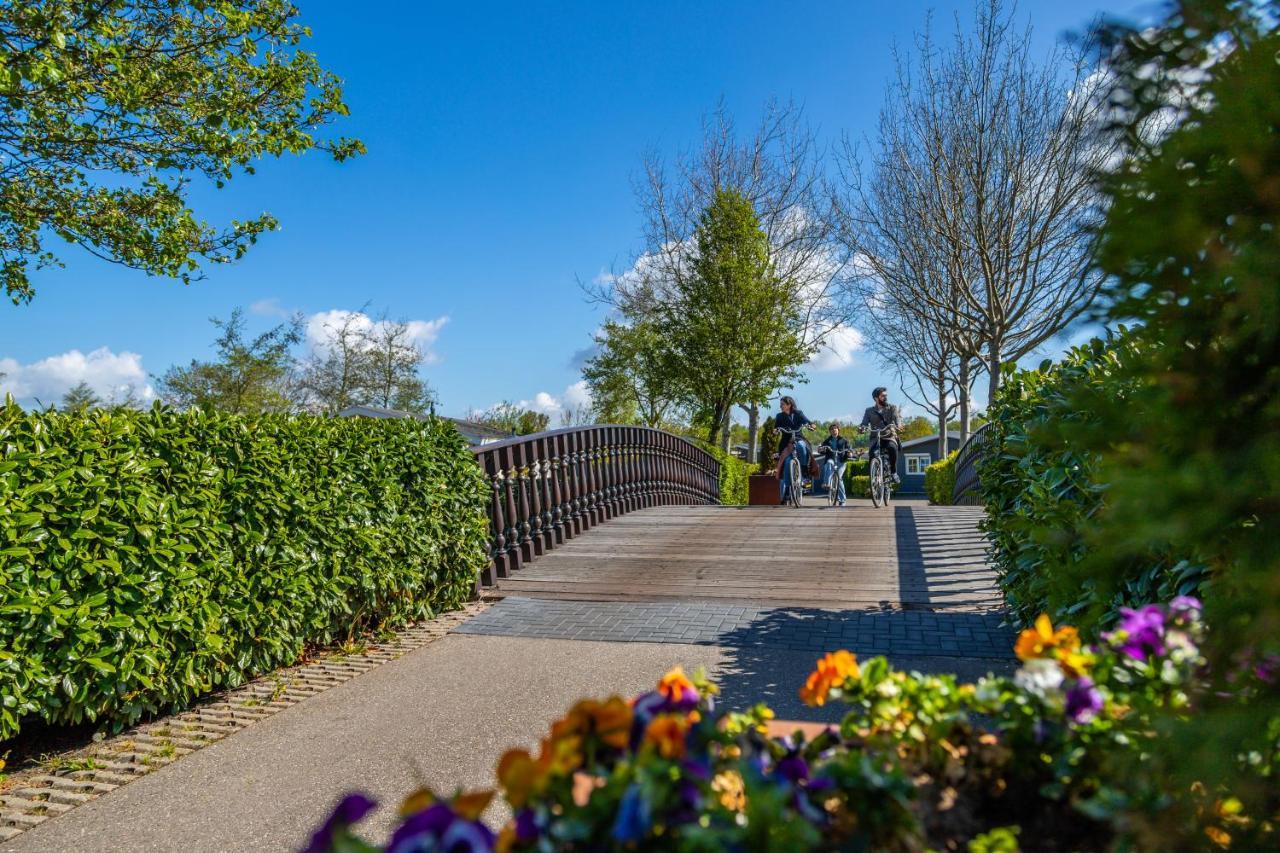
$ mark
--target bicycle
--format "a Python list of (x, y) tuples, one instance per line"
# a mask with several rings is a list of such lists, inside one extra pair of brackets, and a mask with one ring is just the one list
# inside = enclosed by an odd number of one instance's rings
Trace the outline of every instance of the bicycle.
[(875, 507), (888, 506), (891, 497), (893, 472), (889, 471), (884, 462), (883, 444), (891, 432), (893, 427), (885, 427), (881, 429), (866, 429), (862, 430), (872, 435), (873, 445), (870, 455), (868, 470), (870, 485), (871, 498)]
[(853, 454), (849, 449), (836, 452), (825, 447), (819, 446), (815, 451), (815, 457), (821, 465), (822, 458), (833, 453), (838, 453), (835, 457), (832, 473), (824, 485), (826, 489), (829, 505), (835, 507), (838, 503), (839, 488), (843, 478), (845, 469)]
[(787, 494), (786, 500), (799, 509), (803, 504), (803, 480), (798, 450), (801, 442), (808, 446), (808, 442), (803, 438), (802, 429), (792, 430), (779, 427), (778, 432), (792, 435), (794, 447), (787, 460), (785, 473), (783, 477), (783, 484), (786, 488)]

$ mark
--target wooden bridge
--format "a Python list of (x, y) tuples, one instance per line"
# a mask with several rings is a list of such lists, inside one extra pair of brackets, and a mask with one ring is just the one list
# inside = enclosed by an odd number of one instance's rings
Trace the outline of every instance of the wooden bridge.
[(844, 609), (989, 610), (1000, 607), (1001, 598), (985, 556), (985, 540), (978, 527), (982, 511), (972, 507), (931, 507), (918, 500), (875, 509), (868, 501), (851, 500), (846, 507), (719, 506), (720, 462), (693, 443), (661, 431), (637, 427), (601, 426), (552, 431), (475, 448), (491, 485), (492, 563), (481, 585), (502, 596), (613, 601), (710, 601), (783, 607), (818, 607)]

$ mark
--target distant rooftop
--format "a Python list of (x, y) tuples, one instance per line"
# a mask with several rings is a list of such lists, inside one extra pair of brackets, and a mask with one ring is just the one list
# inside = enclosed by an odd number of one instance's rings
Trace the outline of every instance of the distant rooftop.
[[(461, 419), (444, 416), (438, 416), (453, 423), (460, 433), (473, 445), (483, 445), (511, 437), (508, 433), (488, 426)], [(371, 406), (359, 405), (349, 407), (339, 412), (338, 417), (367, 417), (383, 419), (413, 418), (425, 421), (429, 416), (423, 414)]]

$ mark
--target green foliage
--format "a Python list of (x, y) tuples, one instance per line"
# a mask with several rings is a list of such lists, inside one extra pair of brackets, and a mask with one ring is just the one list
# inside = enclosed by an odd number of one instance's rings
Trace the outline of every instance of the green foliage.
[(696, 444), (711, 455), (720, 463), (719, 476), (720, 502), (724, 505), (744, 505), (748, 503), (749, 492), (748, 477), (758, 470), (758, 466), (746, 462), (731, 454), (703, 441), (695, 441)]
[(1099, 405), (1079, 405), (1081, 395), (1112, 402), (1130, 412), (1135, 385), (1123, 376), (1123, 362), (1143, 357), (1131, 333), (1074, 347), (1059, 363), (1009, 373), (990, 411), (989, 450), (977, 465), (987, 515), (983, 524), (993, 546), (994, 560), (1008, 604), (1024, 625), (1043, 612), (1073, 621), (1088, 634), (1094, 634), (1123, 606), (1198, 592), (1205, 573), (1193, 563), (1170, 559), (1153, 550), (1114, 563), (1108, 577), (1081, 582), (1080, 567), (1093, 548), (1087, 534), (1103, 514), (1107, 486), (1099, 471), (1099, 454), (1082, 449), (1082, 435), (1100, 425)]
[[(1213, 629), (1209, 651), (1221, 679), (1228, 679), (1232, 661), (1280, 653), (1280, 377), (1280, 136), (1280, 2), (1182, 1), (1153, 32), (1112, 28), (1118, 93), (1112, 102), (1130, 105), (1123, 128), (1134, 149), (1130, 160), (1107, 178), (1107, 215), (1098, 246), (1098, 267), (1108, 276), (1106, 322), (1134, 325), (1135, 352), (1118, 363), (1119, 379), (1133, 390), (1123, 403), (1085, 389), (1074, 403), (1097, 416), (1080, 434), (1080, 447), (1099, 456), (1098, 480), (1107, 483), (1106, 506), (1087, 531), (1088, 555), (1073, 572), (1075, 583), (1106, 587), (1149, 552), (1176, 554), (1210, 568), (1205, 614)], [(1234, 772), (1226, 757), (1251, 752), (1268, 729), (1280, 729), (1280, 693), (1273, 684), (1263, 707), (1246, 712), (1218, 693), (1210, 694), (1196, 729), (1169, 741), (1162, 765), (1185, 782), (1196, 779), (1211, 787)], [(1152, 137), (1147, 118), (1168, 115), (1167, 104), (1176, 102), (1186, 115), (1170, 133)]]
[(113, 261), (154, 274), (180, 277), (185, 283), (198, 275), (200, 263), (239, 259), (260, 234), (277, 226), (270, 213), (215, 229), (188, 207), (191, 177), (200, 176), (220, 186), (239, 173), (252, 173), (256, 160), (320, 148), (339, 161), (364, 150), (359, 141), (317, 139), (315, 133), (336, 117), (347, 114), (339, 80), (299, 46), (309, 34), (289, 0), (196, 0), (179, 4), (128, 0), (88, 3), (59, 0), (28, 0), (0, 5), (0, 131), (7, 155), (0, 167), (0, 286), (17, 304), (33, 298), (29, 268), (58, 262), (44, 242), (51, 234)]
[(353, 405), (367, 405), (419, 414), (426, 414), (434, 405), (434, 393), (418, 374), (426, 355), (415, 341), (409, 323), (389, 319), (385, 314), (373, 320), (362, 310), (358, 312), (348, 311), (331, 312), (332, 320), (325, 324), (326, 339), (298, 367), (294, 401), (309, 411), (323, 411), (333, 415)]
[(465, 420), (515, 435), (526, 435), (546, 431), (550, 424), (550, 416), (544, 413), (522, 408), (507, 400), (487, 410), (468, 412)]
[(583, 366), (582, 375), (591, 390), (597, 421), (604, 423), (638, 423), (659, 428), (684, 401), (685, 394), (673, 348), (654, 323), (641, 321), (628, 325), (608, 321), (595, 339), (599, 351)]
[(789, 288), (781, 282), (769, 258), (769, 243), (750, 201), (735, 189), (720, 189), (701, 217), (693, 239), (697, 248), (688, 273), (672, 283), (673, 295), (661, 306), (660, 337), (673, 348), (681, 382), (708, 427), (708, 439), (714, 444), (726, 416), (735, 404), (765, 399), (807, 361), (812, 351), (803, 341), (803, 318)]
[(953, 451), (942, 459), (926, 467), (925, 472), (925, 492), (931, 504), (936, 505), (952, 505), (956, 475), (955, 463), (959, 451)]
[(188, 367), (172, 366), (159, 380), (159, 390), (166, 403), (182, 409), (199, 407), (244, 414), (287, 410), (293, 405), (288, 384), (293, 361), (289, 350), (302, 340), (302, 319), (296, 317), (248, 340), (244, 335), (245, 320), (241, 309), (235, 308), (227, 321), (211, 317), (211, 323), (222, 332), (215, 343), (218, 359), (207, 362), (192, 360)]
[(303, 649), (454, 608), (468, 597), (487, 555), (487, 486), (461, 436), (445, 421), (342, 419), (279, 415), (242, 416), (197, 410), (179, 413), (164, 409), (26, 413), (10, 399), (0, 410), (0, 739), (14, 735), (27, 714), (60, 724), (99, 719), (127, 723), (147, 713), (182, 706), (198, 696), (297, 660)]
[(937, 421), (924, 416), (915, 416), (905, 420), (898, 436), (900, 441), (904, 442), (937, 434)]
[(102, 401), (85, 381), (81, 381), (67, 391), (63, 397), (59, 407), (65, 412), (79, 412), (101, 405)]

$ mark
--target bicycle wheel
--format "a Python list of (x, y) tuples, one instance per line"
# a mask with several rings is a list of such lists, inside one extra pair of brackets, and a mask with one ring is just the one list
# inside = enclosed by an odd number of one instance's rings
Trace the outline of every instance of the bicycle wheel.
[(837, 504), (839, 472), (834, 470), (826, 484), (828, 501), (830, 506), (834, 506)]
[(883, 497), (883, 502), (886, 507), (889, 505), (893, 486), (891, 473), (886, 471), (884, 476), (882, 493)]
[(875, 507), (881, 507), (883, 498), (883, 483), (881, 460), (877, 457), (872, 459), (869, 465), (868, 473), (869, 473), (871, 497)]
[(801, 471), (800, 464), (794, 453), (789, 461), (790, 471), (790, 487), (789, 487), (791, 503), (796, 507), (801, 507), (803, 502), (803, 481), (801, 475)]

